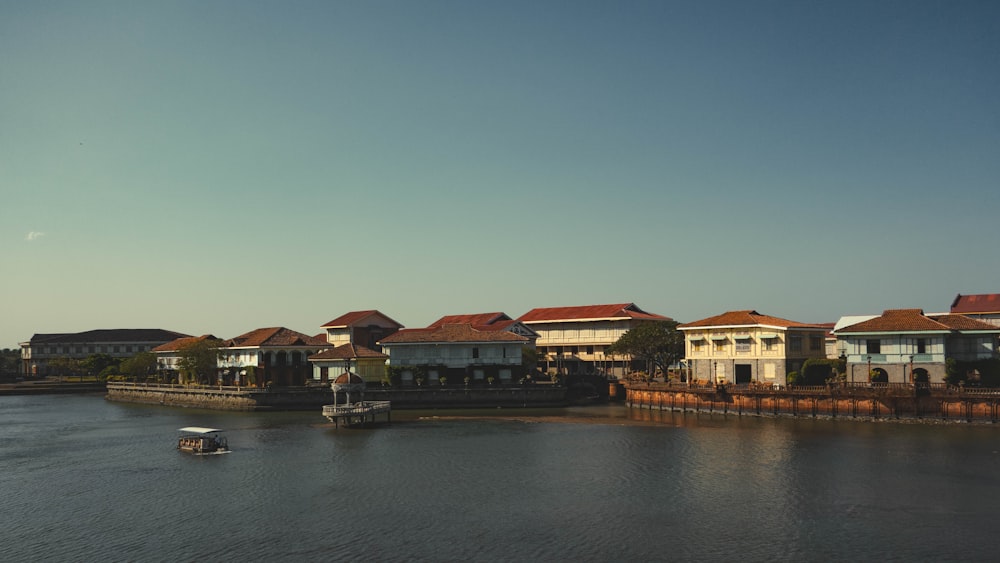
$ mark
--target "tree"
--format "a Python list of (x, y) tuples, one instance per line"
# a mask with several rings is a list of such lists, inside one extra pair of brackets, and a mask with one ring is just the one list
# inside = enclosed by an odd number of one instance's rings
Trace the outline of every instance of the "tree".
[(178, 368), (185, 380), (206, 384), (214, 383), (217, 372), (219, 353), (218, 348), (221, 341), (209, 339), (199, 339), (178, 349)]
[(157, 359), (155, 354), (151, 352), (141, 352), (133, 356), (126, 359), (121, 362), (120, 368), (123, 373), (134, 379), (144, 378), (154, 373), (157, 366)]
[(684, 357), (684, 335), (677, 329), (678, 323), (674, 321), (646, 321), (638, 324), (623, 335), (614, 343), (605, 350), (605, 354), (626, 355), (644, 361), (665, 373), (669, 366), (674, 364)]
[[(118, 366), (119, 360), (108, 354), (100, 353), (102, 354), (92, 354), (80, 362), (81, 366), (88, 375), (98, 375), (112, 371), (116, 371)], [(110, 371), (109, 368), (115, 368)]]

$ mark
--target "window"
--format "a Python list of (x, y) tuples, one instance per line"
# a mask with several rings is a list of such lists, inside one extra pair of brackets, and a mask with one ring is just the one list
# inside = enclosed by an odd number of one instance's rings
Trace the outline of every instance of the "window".
[(789, 351), (794, 353), (795, 352), (802, 352), (802, 336), (789, 336)]
[(691, 341), (692, 349), (694, 352), (701, 353), (703, 349), (704, 340), (698, 339), (700, 340), (695, 340)]
[(574, 346), (570, 347), (570, 353), (573, 355), (578, 355), (579, 351), (579, 347), (577, 346)]
[(916, 354), (926, 354), (927, 346), (926, 339), (920, 338), (916, 340)]
[(479, 358), (479, 351), (478, 347), (473, 347), (472, 350), (472, 357), (475, 358)]
[(749, 337), (737, 337), (735, 345), (736, 351), (738, 353), (749, 353), (751, 350), (751, 341)]
[(810, 350), (817, 351), (821, 349), (821, 338), (818, 336), (810, 336)]
[(866, 342), (866, 354), (880, 354), (880, 340), (876, 339), (867, 339)]
[(594, 353), (594, 346), (590, 345), (592, 346), (586, 346), (586, 353), (589, 355), (593, 355)]
[(726, 339), (717, 339), (713, 340), (714, 344), (714, 350), (717, 352), (724, 352), (726, 347)]
[(777, 350), (777, 339), (773, 338), (762, 339), (763, 350), (765, 351), (772, 352)]

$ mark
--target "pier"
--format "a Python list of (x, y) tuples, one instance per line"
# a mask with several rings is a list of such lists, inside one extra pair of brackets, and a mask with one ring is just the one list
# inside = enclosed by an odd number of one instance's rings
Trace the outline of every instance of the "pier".
[(343, 423), (345, 427), (360, 426), (366, 426), (375, 423), (378, 415), (385, 414), (385, 422), (391, 422), (391, 401), (365, 401), (357, 403), (342, 405), (323, 405), (323, 416), (332, 422), (338, 427)]

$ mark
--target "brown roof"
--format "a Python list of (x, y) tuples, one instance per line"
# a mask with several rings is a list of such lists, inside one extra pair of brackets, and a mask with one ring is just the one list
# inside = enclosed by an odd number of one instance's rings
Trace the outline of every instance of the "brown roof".
[(60, 333), (38, 334), (33, 335), (30, 341), (32, 344), (43, 343), (73, 343), (82, 342), (86, 343), (117, 342), (160, 342), (164, 343), (190, 335), (162, 329), (98, 329), (77, 333)]
[(512, 320), (509, 316), (502, 312), (487, 313), (444, 316), (428, 326), (427, 328), (434, 328), (442, 326), (446, 324), (469, 324), (477, 327), (491, 325), (497, 322)]
[(944, 332), (949, 331), (949, 327), (923, 314), (922, 309), (892, 309), (884, 311), (882, 315), (869, 320), (857, 323), (841, 329), (837, 333), (864, 332), (914, 332), (931, 331)]
[(366, 347), (349, 343), (308, 356), (308, 360), (342, 360), (364, 358), (379, 358), (384, 359), (389, 357), (379, 352), (370, 349)]
[(943, 315), (927, 315), (932, 319), (954, 330), (976, 331), (985, 330), (996, 331), (1000, 332), (1000, 328), (991, 324), (972, 318), (963, 315), (951, 314), (945, 314)]
[(293, 346), (324, 346), (329, 344), (324, 340), (282, 327), (270, 327), (257, 329), (231, 339), (225, 342), (225, 347), (270, 347)]
[(988, 294), (964, 295), (958, 294), (954, 300), (951, 306), (950, 312), (960, 314), (971, 314), (1000, 313), (1000, 294)]
[(403, 325), (388, 317), (377, 310), (365, 310), (347, 313), (322, 325), (321, 328), (332, 328), (352, 326), (360, 322), (373, 315), (377, 315), (396, 325), (401, 329)]
[(516, 319), (525, 323), (555, 321), (566, 321), (590, 319), (625, 318), (648, 320), (669, 321), (674, 319), (665, 316), (649, 313), (642, 310), (633, 303), (626, 303), (622, 304), (596, 305), (565, 307), (535, 308)]
[(363, 385), (365, 382), (363, 378), (356, 374), (349, 372), (344, 372), (335, 378), (333, 382), (335, 384), (341, 385), (348, 384), (358, 385), (359, 384)]
[(531, 339), (507, 331), (489, 330), (479, 330), (468, 324), (448, 324), (440, 327), (420, 329), (404, 329), (382, 339), (378, 344), (438, 342), (456, 343), (463, 342), (527, 342)]
[(180, 350), (195, 343), (207, 340), (215, 341), (222, 345), (221, 340), (213, 335), (209, 334), (205, 335), (179, 338), (151, 349), (152, 352), (172, 352)]
[(810, 324), (793, 321), (777, 317), (761, 314), (754, 310), (741, 310), (739, 311), (731, 311), (712, 317), (679, 325), (679, 328), (694, 328), (724, 326), (753, 326), (762, 325), (786, 328), (808, 328), (821, 329), (825, 326), (818, 324)]

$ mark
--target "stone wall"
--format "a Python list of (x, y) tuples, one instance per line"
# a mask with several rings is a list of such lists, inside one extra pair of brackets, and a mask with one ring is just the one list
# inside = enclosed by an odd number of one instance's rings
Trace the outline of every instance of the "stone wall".
[[(334, 403), (334, 393), (324, 388), (287, 388), (271, 390), (197, 387), (187, 388), (181, 386), (108, 383), (106, 399), (114, 401), (226, 410), (254, 411), (259, 410), (310, 410)], [(367, 390), (363, 396), (365, 401), (391, 401), (393, 408), (444, 408), (527, 407), (564, 406), (566, 402), (566, 388), (549, 385), (507, 386), (461, 388), (435, 387)], [(340, 404), (347, 398), (342, 392), (337, 398)], [(352, 395), (352, 401), (361, 400), (361, 396)]]
[(634, 408), (757, 416), (794, 416), (867, 419), (867, 420), (920, 419), (959, 422), (1000, 422), (1000, 396), (978, 396), (914, 394), (908, 396), (859, 392), (848, 395), (841, 395), (828, 392), (802, 393), (777, 390), (772, 392), (760, 391), (717, 391), (709, 388), (691, 389), (668, 389), (646, 384), (626, 385), (626, 404)]

